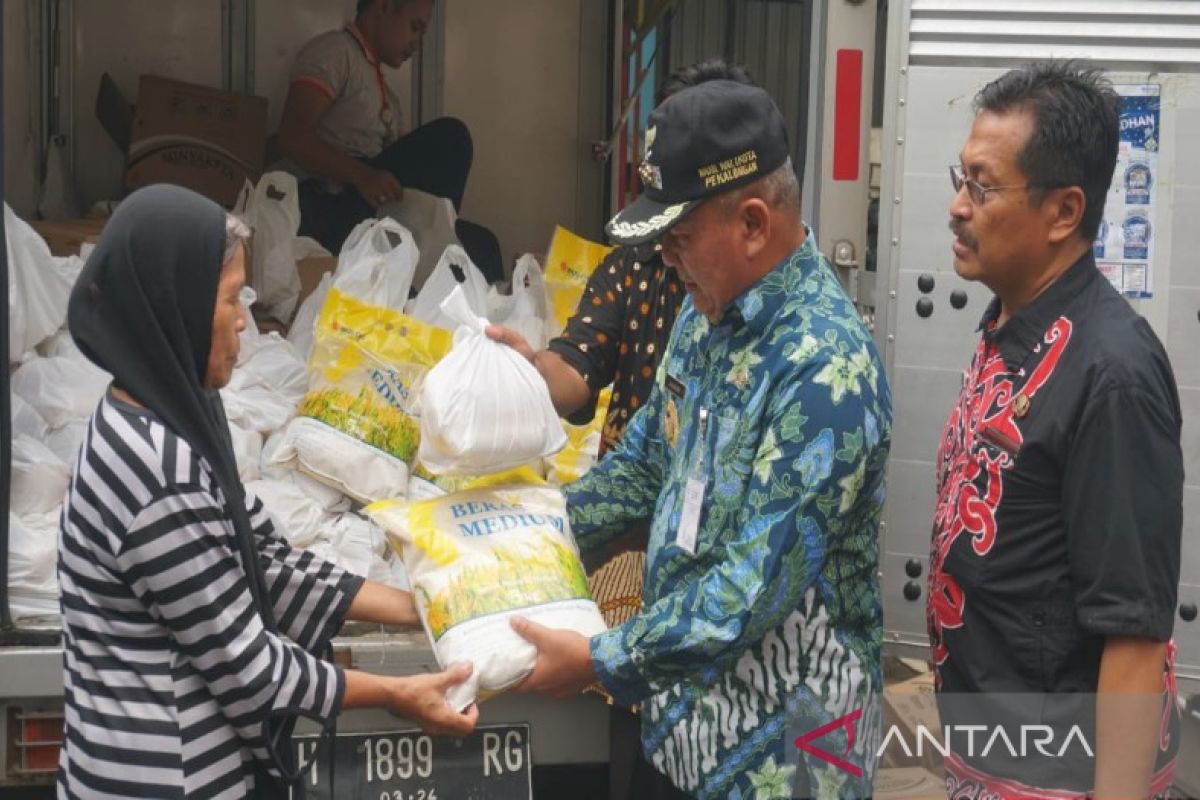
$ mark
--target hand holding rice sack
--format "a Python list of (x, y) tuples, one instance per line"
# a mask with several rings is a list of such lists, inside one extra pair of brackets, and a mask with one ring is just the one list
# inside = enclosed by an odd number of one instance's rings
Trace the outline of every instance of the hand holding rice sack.
[(477, 484), (473, 489), (415, 502), (383, 501), (368, 507), (367, 512), (385, 531), (408, 569), (419, 614), (441, 666), (467, 661), (475, 667), (470, 679), (449, 691), (448, 700), (455, 709), (513, 687), (532, 673), (539, 651), (510, 622), (519, 617), (537, 626), (573, 632), (582, 644), (587, 663), (587, 638), (606, 629), (603, 618), (589, 594), (587, 581), (570, 528), (563, 497), (557, 488), (537, 484), (490, 486)]

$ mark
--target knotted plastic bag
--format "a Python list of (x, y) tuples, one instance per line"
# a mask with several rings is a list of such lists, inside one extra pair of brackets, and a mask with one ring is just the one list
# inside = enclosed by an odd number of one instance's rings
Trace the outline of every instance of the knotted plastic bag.
[(456, 287), (441, 305), (442, 312), (458, 324), (452, 350), (427, 374), (421, 394), (421, 437), (418, 459), (434, 474), (483, 474), (511, 469), (560, 451), (567, 443), (544, 380), (531, 363), (511, 348), (488, 339), (484, 333), (488, 322), (471, 311), (461, 287)]

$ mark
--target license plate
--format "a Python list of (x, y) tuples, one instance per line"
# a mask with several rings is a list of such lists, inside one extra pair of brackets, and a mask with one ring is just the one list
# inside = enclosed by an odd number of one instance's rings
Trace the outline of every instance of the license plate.
[(300, 736), (293, 738), (304, 777), (305, 797), (316, 800), (531, 800), (530, 725), (515, 725), (481, 726), (464, 739), (426, 735), (417, 730), (338, 734), (335, 739), (332, 784), (328, 747), (318, 749), (319, 736)]

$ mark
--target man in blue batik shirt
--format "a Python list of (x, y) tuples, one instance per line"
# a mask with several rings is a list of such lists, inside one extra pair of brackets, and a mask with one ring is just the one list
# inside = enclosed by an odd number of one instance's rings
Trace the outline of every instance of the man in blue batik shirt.
[[(652, 517), (643, 610), (625, 624), (590, 639), (517, 619), (515, 628), (539, 647), (538, 662), (522, 689), (565, 697), (598, 679), (620, 704), (641, 703), (643, 754), (670, 782), (661, 797), (742, 798), (869, 797), (879, 739), (881, 617), (877, 537), (890, 432), (890, 394), (872, 340), (825, 259), (806, 235), (783, 121), (771, 98), (755, 87), (716, 80), (675, 94), (652, 113), (647, 131), (642, 196), (608, 224), (612, 239), (631, 244), (657, 238), (688, 292), (647, 404), (635, 415), (619, 447), (567, 492), (571, 524), (582, 549), (599, 548), (634, 519)], [(828, 731), (799, 749), (794, 740), (824, 725)]]

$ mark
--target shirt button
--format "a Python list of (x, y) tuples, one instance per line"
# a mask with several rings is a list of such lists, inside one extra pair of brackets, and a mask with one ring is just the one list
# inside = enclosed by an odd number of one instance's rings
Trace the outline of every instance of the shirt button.
[(1034, 627), (1039, 628), (1044, 627), (1045, 623), (1045, 617), (1044, 613), (1039, 611), (1034, 613), (1032, 619)]

